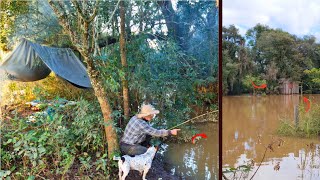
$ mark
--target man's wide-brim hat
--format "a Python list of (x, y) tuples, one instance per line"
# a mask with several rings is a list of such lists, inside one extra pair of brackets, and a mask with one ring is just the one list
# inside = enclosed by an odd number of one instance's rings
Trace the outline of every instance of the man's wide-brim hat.
[(159, 114), (160, 112), (160, 111), (155, 109), (152, 105), (148, 104), (143, 104), (141, 108), (141, 109), (140, 113), (136, 115), (138, 118), (142, 118), (147, 116), (155, 114)]

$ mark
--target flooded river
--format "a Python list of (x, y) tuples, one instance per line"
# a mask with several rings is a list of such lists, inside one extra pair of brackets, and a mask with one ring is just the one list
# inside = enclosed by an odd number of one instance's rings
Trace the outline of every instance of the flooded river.
[(190, 143), (176, 144), (169, 144), (165, 153), (165, 159), (171, 166), (166, 168), (171, 171), (171, 172), (183, 177), (182, 179), (189, 180), (214, 180), (218, 179), (218, 173), (219, 175), (218, 166), (219, 155), (218, 148), (219, 147), (218, 140), (218, 123), (209, 122), (207, 123), (201, 123), (196, 126), (199, 131), (207, 135), (207, 139), (202, 139), (198, 140), (195, 144)]
[[(249, 179), (253, 174), (262, 158), (267, 145), (274, 139), (281, 138), (285, 143), (280, 147), (274, 146), (274, 152), (267, 151), (265, 158), (260, 168), (257, 172), (253, 179), (264, 180), (280, 180), (311, 179), (320, 180), (320, 142), (319, 138), (309, 139), (282, 137), (276, 135), (276, 131), (279, 126), (281, 119), (287, 118), (294, 119), (294, 106), (299, 104), (299, 102), (303, 103), (302, 96), (296, 95), (277, 95), (273, 96), (260, 97), (246, 96), (231, 96), (223, 97), (223, 134), (222, 138), (223, 142), (223, 167), (236, 167), (244, 164), (249, 160), (253, 159), (255, 163), (254, 169), (248, 176), (249, 178), (240, 178), (243, 179)], [(311, 100), (312, 104), (320, 104), (320, 95), (303, 95)], [(280, 169), (276, 171), (276, 164), (280, 164)]]

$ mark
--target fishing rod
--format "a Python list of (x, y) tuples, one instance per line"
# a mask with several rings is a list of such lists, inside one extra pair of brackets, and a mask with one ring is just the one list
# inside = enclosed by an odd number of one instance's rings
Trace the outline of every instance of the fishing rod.
[(169, 129), (167, 130), (171, 130), (186, 123), (191, 121), (195, 119), (210, 113), (213, 113), (219, 111), (217, 110), (209, 112), (206, 113), (195, 117), (185, 121), (177, 125), (172, 127)]

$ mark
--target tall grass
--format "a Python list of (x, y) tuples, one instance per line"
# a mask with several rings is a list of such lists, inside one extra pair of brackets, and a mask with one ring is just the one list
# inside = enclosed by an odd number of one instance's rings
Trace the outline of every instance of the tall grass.
[(295, 125), (295, 120), (291, 119), (282, 119), (280, 125), (277, 130), (278, 134), (287, 136), (302, 137), (314, 137), (320, 135), (320, 106), (316, 104), (312, 104), (312, 105), (311, 109), (307, 112), (305, 110), (303, 105), (299, 105), (299, 123)]

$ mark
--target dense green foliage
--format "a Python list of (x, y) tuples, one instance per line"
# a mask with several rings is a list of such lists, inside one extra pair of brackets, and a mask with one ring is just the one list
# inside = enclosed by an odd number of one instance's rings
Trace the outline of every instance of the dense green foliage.
[(279, 88), (282, 80), (286, 79), (293, 82), (301, 82), (303, 86), (303, 91), (315, 94), (317, 85), (316, 84), (317, 80), (315, 79), (316, 73), (312, 68), (319, 68), (319, 52), (320, 44), (316, 42), (315, 36), (305, 36), (301, 38), (279, 29), (273, 29), (265, 25), (257, 24), (256, 26), (248, 30), (245, 37), (241, 36), (237, 28), (233, 25), (228, 27), (223, 27), (223, 69), (224, 75), (223, 79), (224, 83), (224, 94), (238, 94), (252, 92), (252, 90), (248, 92), (248, 84), (241, 82), (245, 82), (248, 76), (257, 78), (266, 81), (268, 87), (266, 91), (268, 93), (279, 93)]
[[(197, 98), (198, 93), (196, 87), (201, 85), (205, 86), (208, 83), (214, 83), (216, 79), (213, 77), (203, 77), (200, 72), (206, 66), (193, 57), (189, 56), (178, 48), (180, 47), (171, 42), (152, 41), (158, 44), (157, 48), (150, 47), (143, 38), (132, 41), (128, 45), (128, 51), (133, 53), (128, 54), (128, 59), (129, 85), (131, 101), (135, 105), (131, 108), (137, 110), (136, 108), (143, 101), (154, 103), (162, 111), (162, 115), (171, 122), (177, 123), (177, 119), (184, 119), (188, 118), (187, 112), (190, 112), (190, 106), (194, 105), (205, 106), (206, 99), (217, 100), (217, 95), (214, 91), (206, 93), (206, 97)], [(105, 73), (105, 83), (110, 85), (110, 89), (111, 93), (118, 94), (120, 86), (119, 80), (122, 73), (121, 70), (116, 71), (109, 68), (114, 66), (107, 66), (105, 67), (101, 67)], [(118, 53), (114, 53), (109, 56), (107, 63), (113, 63), (116, 68), (120, 66)], [(108, 76), (108, 72), (115, 73), (114, 76)], [(117, 45), (116, 47), (110, 51), (118, 51)], [(173, 115), (172, 110), (177, 109)], [(120, 98), (118, 98), (119, 101), (117, 105), (120, 105)], [(212, 108), (214, 108), (214, 104), (212, 104)]]
[[(242, 81), (243, 89), (244, 87), (243, 92), (250, 92), (254, 90), (252, 83), (253, 82), (257, 85), (266, 84), (266, 80), (263, 80), (258, 77), (255, 77), (250, 75), (246, 75), (243, 79)], [(262, 89), (257, 89), (254, 91), (260, 91), (264, 92), (266, 90)]]
[(2, 0), (0, 3), (0, 10), (1, 8), (0, 15), (0, 49), (3, 50), (7, 50), (8, 48), (7, 43), (9, 42), (8, 39), (14, 32), (15, 30), (14, 25), (17, 18), (19, 16), (27, 14), (29, 10), (27, 8), (29, 4), (28, 1), (24, 1), (6, 0)]
[(103, 128), (102, 114), (94, 110), (98, 107), (98, 103), (91, 104), (85, 100), (80, 100), (77, 105), (73, 106), (59, 107), (59, 104), (54, 104), (45, 111), (49, 115), (41, 114), (37, 114), (35, 122), (31, 122), (26, 118), (20, 117), (16, 113), (16, 117), (11, 120), (10, 124), (4, 122), (1, 127), (3, 136), (1, 150), (2, 170), (0, 173), (0, 178), (8, 176), (18, 178), (22, 178), (29, 177), (38, 178), (43, 176), (54, 178), (66, 176), (70, 178), (78, 176), (89, 177), (110, 177), (110, 166), (105, 166), (113, 164), (106, 158), (105, 142), (102, 129)]
[(320, 68), (316, 69), (318, 68), (313, 68), (310, 70), (306, 70), (304, 71), (306, 82), (306, 87), (308, 88), (308, 92), (313, 93), (311, 92), (319, 93), (320, 91)]

